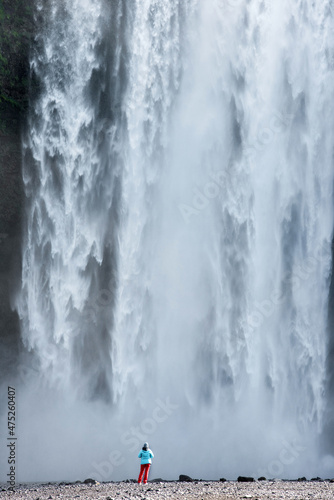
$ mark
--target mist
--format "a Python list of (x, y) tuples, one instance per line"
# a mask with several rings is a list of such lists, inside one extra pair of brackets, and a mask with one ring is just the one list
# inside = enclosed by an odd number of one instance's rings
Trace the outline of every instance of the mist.
[(26, 198), (22, 260), (22, 286), (11, 300), (20, 317), (22, 345), (16, 380), (18, 413), (18, 481), (82, 480), (89, 476), (101, 481), (136, 478), (138, 451), (147, 440), (155, 454), (150, 478), (176, 479), (180, 473), (203, 479), (235, 478), (239, 475), (291, 478), (329, 475), (333, 465), (332, 449), (323, 446), (329, 434), (328, 310), (332, 262), (333, 204), (333, 19), (329, 3), (292, 2), (175, 0), (158, 1), (51, 0), (46, 4), (35, 0), (41, 28), (31, 50), (31, 76), (40, 82), (40, 94), (31, 98), (27, 131), (23, 138), (23, 174)]

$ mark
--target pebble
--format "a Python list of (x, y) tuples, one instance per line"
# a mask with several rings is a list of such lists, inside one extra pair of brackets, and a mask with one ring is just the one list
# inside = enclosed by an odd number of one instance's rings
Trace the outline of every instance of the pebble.
[(16, 486), (14, 493), (3, 489), (0, 493), (0, 499), (9, 500), (21, 499), (26, 500), (48, 500), (52, 498), (61, 498), (65, 500), (72, 500), (76, 498), (83, 500), (114, 500), (145, 500), (207, 500), (211, 498), (218, 500), (237, 500), (242, 499), (265, 500), (272, 499), (295, 500), (307, 499), (318, 500), (334, 500), (334, 483), (329, 481), (275, 481), (270, 480), (250, 483), (242, 483), (235, 481), (201, 481), (189, 483), (174, 481), (152, 482), (147, 485), (139, 485), (135, 483), (123, 482), (98, 483), (93, 485), (81, 483), (67, 484), (24, 484)]

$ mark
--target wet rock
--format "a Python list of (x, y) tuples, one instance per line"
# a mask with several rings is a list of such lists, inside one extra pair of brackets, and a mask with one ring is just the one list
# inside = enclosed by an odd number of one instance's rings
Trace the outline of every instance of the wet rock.
[(18, 358), (20, 354), (20, 324), (18, 315), (9, 301), (16, 286), (20, 286), (21, 274), (21, 222), (25, 201), (23, 181), (21, 169), (22, 161), (21, 125), (25, 120), (27, 107), (29, 87), (28, 83), (30, 42), (33, 38), (33, 10), (29, 2), (18, 0), (1, 0), (0, 5), (0, 181), (0, 378), (16, 375)]
[(262, 476), (258, 478), (258, 481), (266, 481), (266, 478), (263, 476)]
[(220, 478), (220, 482), (226, 482), (226, 479), (224, 478)]
[(255, 481), (253, 477), (239, 476), (237, 480), (239, 482), (253, 482)]
[(99, 484), (96, 480), (91, 478), (88, 478), (84, 480), (83, 483), (84, 484), (90, 484), (94, 485)]
[(190, 476), (186, 475), (180, 475), (179, 477), (179, 481), (182, 482), (193, 482), (193, 480)]
[(302, 477), (298, 478), (299, 483), (300, 482), (305, 481), (307, 481), (306, 477)]

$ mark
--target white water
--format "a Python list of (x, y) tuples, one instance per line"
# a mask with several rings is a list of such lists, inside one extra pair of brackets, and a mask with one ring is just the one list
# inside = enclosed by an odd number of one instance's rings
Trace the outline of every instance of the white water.
[(75, 479), (91, 475), (104, 480), (137, 476), (136, 452), (147, 438), (156, 455), (152, 477), (176, 478), (180, 472), (203, 478), (234, 477), (241, 474), (289, 477), (326, 474), (329, 461), (321, 461), (319, 442), (325, 409), (326, 353), (326, 327), (333, 220), (333, 21), (330, 2), (237, 0), (128, 1), (78, 0), (53, 1), (32, 56), (32, 68), (43, 85), (40, 97), (33, 102), (25, 145), (24, 178), (28, 200), (24, 248), (22, 289), (15, 302), (22, 320), (22, 339), (32, 357), (22, 356), (25, 378), (20, 397), (20, 480)]

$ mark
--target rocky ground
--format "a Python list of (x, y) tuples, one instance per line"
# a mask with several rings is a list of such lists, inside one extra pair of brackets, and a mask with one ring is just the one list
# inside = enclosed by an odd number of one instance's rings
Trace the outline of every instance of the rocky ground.
[(234, 481), (219, 482), (215, 481), (181, 482), (177, 481), (169, 482), (150, 482), (146, 485), (138, 485), (133, 482), (126, 482), (86, 484), (80, 483), (72, 484), (56, 483), (42, 484), (17, 485), (13, 493), (3, 489), (0, 493), (0, 498), (6, 499), (49, 500), (64, 499), (127, 500), (133, 499), (140, 500), (171, 499), (175, 500), (184, 499), (204, 500), (210, 498), (230, 500), (243, 499), (263, 500), (268, 499), (287, 499), (302, 500), (317, 499), (322, 500), (334, 498), (334, 483), (327, 481), (265, 481), (249, 483), (242, 483)]

